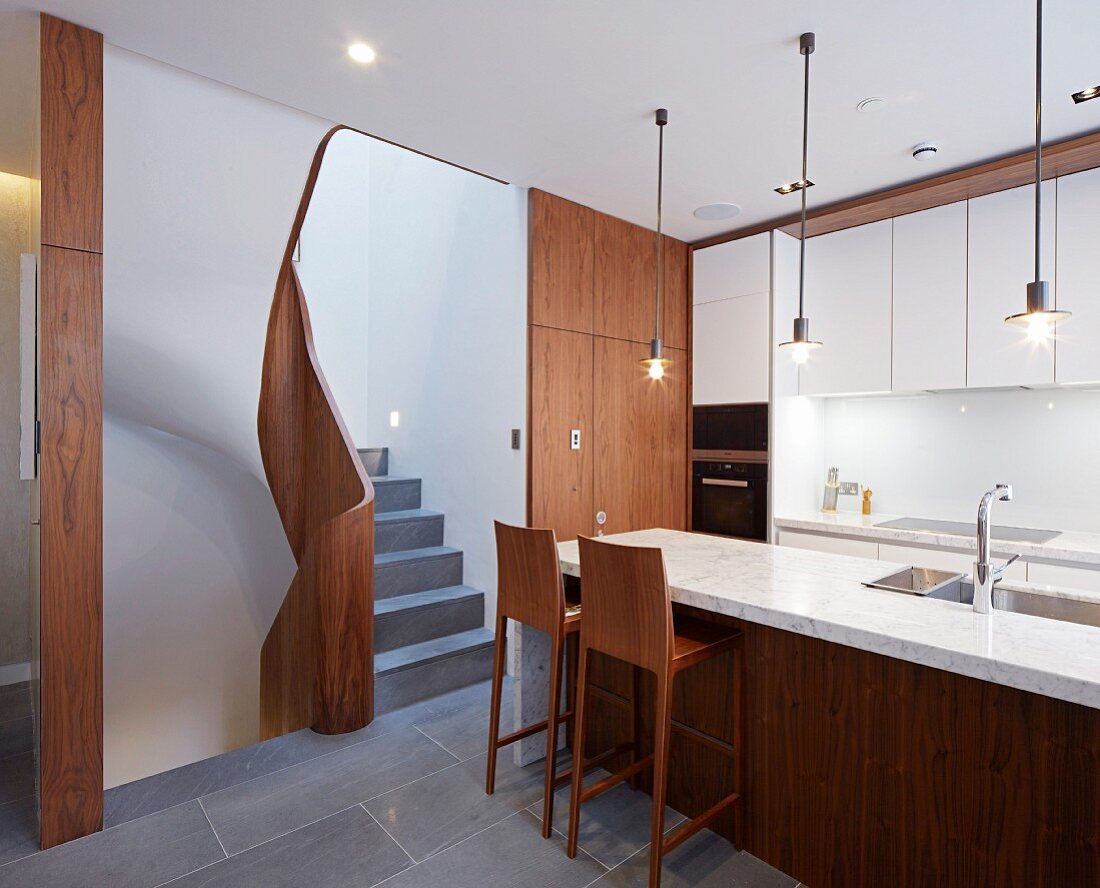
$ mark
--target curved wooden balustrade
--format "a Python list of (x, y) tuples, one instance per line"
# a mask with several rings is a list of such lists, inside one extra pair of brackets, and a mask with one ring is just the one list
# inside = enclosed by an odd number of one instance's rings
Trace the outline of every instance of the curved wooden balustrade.
[(327, 133), (316, 152), (280, 268), (267, 331), (258, 416), (259, 444), (268, 482), (299, 568), (261, 650), (261, 735), (265, 739), (305, 727), (331, 735), (361, 728), (373, 719), (373, 606), (374, 492), (326, 382), (315, 351), (306, 301), (292, 258), (327, 145), (340, 126)]

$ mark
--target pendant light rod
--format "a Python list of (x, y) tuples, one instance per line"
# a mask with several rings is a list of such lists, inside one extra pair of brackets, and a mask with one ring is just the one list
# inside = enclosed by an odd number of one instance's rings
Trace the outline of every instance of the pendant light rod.
[(658, 177), (657, 194), (656, 267), (654, 334), (652, 339), (660, 341), (660, 318), (662, 275), (662, 210), (663, 188), (663, 136), (664, 128), (668, 122), (668, 110), (663, 108), (657, 110), (655, 114), (655, 122), (658, 128), (659, 137)]
[(816, 39), (814, 32), (805, 32), (800, 37), (800, 52), (804, 57), (803, 137), (802, 142), (802, 171), (801, 180), (803, 184), (801, 191), (800, 263), (799, 274), (799, 320), (804, 317), (805, 249), (807, 210), (807, 195), (808, 189), (805, 185), (808, 180), (808, 121), (810, 74), (810, 56), (815, 50)]
[(1042, 182), (1042, 87), (1043, 49), (1043, 0), (1037, 0), (1036, 25), (1035, 105), (1035, 201), (1034, 262), (1035, 266), (1034, 281), (1038, 282), (1042, 279), (1041, 266)]

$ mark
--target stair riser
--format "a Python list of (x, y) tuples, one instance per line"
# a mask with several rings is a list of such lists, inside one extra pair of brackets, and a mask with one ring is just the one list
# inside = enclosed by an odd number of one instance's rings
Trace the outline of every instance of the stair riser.
[(375, 599), (381, 599), (448, 587), (461, 584), (463, 575), (463, 561), (461, 553), (419, 560), (399, 562), (392, 564), (375, 565)]
[(375, 485), (375, 513), (398, 511), (421, 508), (421, 483), (419, 479), (408, 479), (410, 480), (388, 482)]
[(491, 677), (494, 651), (491, 645), (441, 660), (382, 676), (375, 676), (375, 714), (382, 714), (456, 689), (487, 680)]
[(484, 615), (483, 596), (471, 596), (466, 599), (377, 616), (375, 620), (375, 651), (379, 653), (473, 629), (483, 625)]
[(444, 531), (444, 519), (441, 515), (433, 518), (377, 523), (375, 529), (375, 553), (387, 553), (443, 545)]
[(361, 461), (368, 475), (373, 476), (384, 476), (388, 474), (388, 448), (368, 448), (358, 450)]

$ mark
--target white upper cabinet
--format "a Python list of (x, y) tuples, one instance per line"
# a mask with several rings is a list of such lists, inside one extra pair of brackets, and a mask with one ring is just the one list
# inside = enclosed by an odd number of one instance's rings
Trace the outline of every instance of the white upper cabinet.
[[(1029, 185), (972, 199), (969, 203), (967, 357), (967, 386), (972, 387), (994, 387), (1050, 384), (1054, 382), (1054, 342), (1034, 343), (1029, 341), (1024, 330), (1004, 322), (1005, 317), (1026, 310), (1027, 284), (1034, 279), (1034, 187)], [(1043, 278), (1051, 283), (1053, 300), (1057, 301), (1054, 273), (1055, 261), (1055, 180), (1043, 183)]]
[(756, 293), (768, 293), (770, 288), (770, 233), (766, 232), (760, 234), (693, 251), (693, 275), (692, 279), (693, 303), (697, 304)]
[(891, 358), (892, 308), (891, 281), (893, 220), (884, 220), (811, 238), (806, 243), (806, 271), (805, 314), (810, 320), (811, 339), (823, 341), (823, 346), (812, 352), (809, 361), (801, 368), (800, 393), (804, 395), (879, 392), (891, 391)]
[(1072, 317), (1059, 327), (1056, 345), (1056, 382), (1063, 383), (1097, 382), (1100, 378), (1100, 298), (1100, 168), (1059, 178), (1057, 197), (1057, 274), (1058, 306), (1072, 312)]
[(893, 238), (893, 391), (909, 391), (964, 388), (966, 384), (967, 324), (967, 203), (964, 201), (894, 218)]
[(770, 233), (766, 233), (693, 251), (693, 400), (695, 404), (762, 402), (769, 399), (769, 345)]
[(765, 402), (769, 400), (768, 329), (768, 293), (756, 293), (743, 296), (695, 305), (693, 311), (693, 403), (698, 404), (715, 404)]

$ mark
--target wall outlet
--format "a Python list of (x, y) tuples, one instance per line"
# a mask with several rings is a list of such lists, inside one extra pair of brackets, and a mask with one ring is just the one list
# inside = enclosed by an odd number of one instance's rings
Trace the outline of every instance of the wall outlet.
[(841, 481), (839, 484), (839, 488), (838, 493), (841, 495), (849, 495), (858, 496), (860, 487), (859, 482)]
[(570, 450), (581, 450), (581, 429), (572, 429), (570, 437)]
[(511, 429), (511, 448), (515, 450), (520, 450), (520, 429)]

